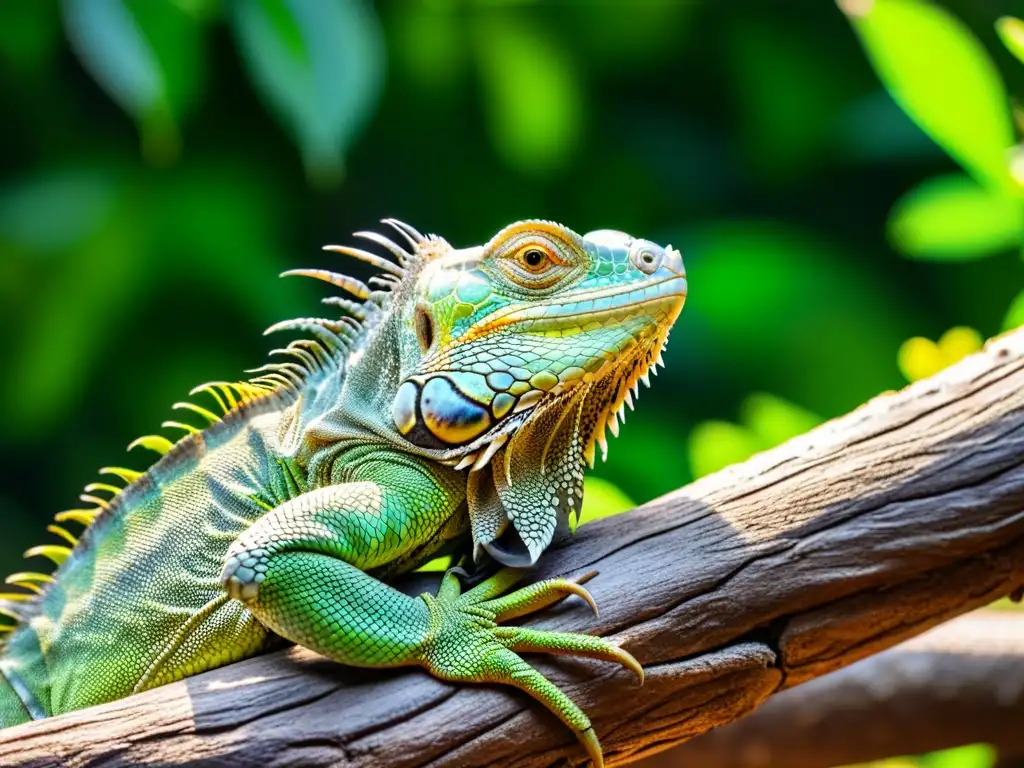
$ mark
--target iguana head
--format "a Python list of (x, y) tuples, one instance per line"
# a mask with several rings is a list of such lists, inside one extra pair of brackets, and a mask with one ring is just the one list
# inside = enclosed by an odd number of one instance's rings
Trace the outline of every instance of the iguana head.
[(483, 246), (455, 249), (436, 236), (417, 242), (418, 268), (412, 271), (396, 305), (403, 334), (400, 380), (390, 409), (395, 428), (404, 440), (468, 472), (468, 501), (476, 546), (505, 564), (533, 563), (571, 512), (580, 510), (584, 461), (592, 465), (596, 446), (606, 453), (605, 427), (618, 434), (618, 420), (659, 356), (688, 291), (680, 252), (609, 229), (582, 235), (552, 222), (531, 220), (509, 225)]

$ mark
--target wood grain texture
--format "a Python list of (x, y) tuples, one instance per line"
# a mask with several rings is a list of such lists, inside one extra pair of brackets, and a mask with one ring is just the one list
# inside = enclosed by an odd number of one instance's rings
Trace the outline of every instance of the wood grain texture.
[[(794, 440), (617, 517), (595, 522), (544, 556), (536, 577), (601, 571), (588, 585), (603, 611), (596, 621), (580, 601), (567, 601), (528, 623), (545, 628), (595, 632), (613, 636), (644, 663), (649, 678), (639, 689), (629, 674), (600, 662), (538, 659), (537, 666), (578, 700), (593, 718), (611, 765), (644, 757), (740, 717), (775, 692), (849, 664), (1024, 586), (1024, 330), (991, 341), (985, 350), (925, 381), (883, 396)], [(118, 702), (0, 732), (0, 765), (67, 765), (408, 766), (517, 766), (584, 765), (584, 756), (571, 734), (523, 694), (498, 688), (451, 686), (418, 671), (374, 672), (343, 668), (306, 651), (294, 649), (227, 667)]]
[(893, 755), (914, 754), (979, 742), (995, 746), (1007, 765), (1010, 757), (1024, 758), (1024, 614), (983, 610), (955, 619), (899, 645), (829, 675), (815, 679), (772, 697), (753, 714), (634, 765), (638, 768), (676, 768), (683, 765), (704, 768), (822, 768), (870, 761)]

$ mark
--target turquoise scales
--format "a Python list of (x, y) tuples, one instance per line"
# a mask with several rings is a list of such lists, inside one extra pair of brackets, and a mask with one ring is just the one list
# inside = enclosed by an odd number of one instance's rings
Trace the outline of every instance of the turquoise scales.
[[(272, 353), (279, 358), (246, 382), (217, 382), (198, 388), (216, 407), (177, 403), (202, 426), (175, 420), (164, 425), (186, 433), (177, 442), (151, 435), (133, 443), (163, 455), (145, 474), (117, 467), (102, 470), (125, 484), (93, 483), (81, 497), (87, 506), (59, 514), (51, 530), (66, 541), (27, 552), (55, 561), (56, 573), (22, 572), (7, 578), (14, 591), (0, 597), (0, 613), (11, 621), (0, 660), (0, 726), (65, 712), (141, 691), (260, 652), (280, 635), (346, 664), (377, 667), (419, 664), (445, 680), (510, 684), (529, 692), (574, 730), (599, 765), (602, 753), (585, 713), (518, 655), (527, 652), (567, 653), (618, 662), (643, 675), (634, 658), (610, 641), (582, 634), (552, 633), (500, 625), (575, 593), (593, 603), (581, 584), (557, 578), (508, 592), (581, 508), (583, 468), (602, 449), (655, 364), (686, 296), (685, 272), (678, 251), (607, 229), (582, 236), (549, 221), (524, 221), (505, 228), (483, 246), (461, 249), (389, 219), (402, 244), (372, 232), (356, 233), (395, 259), (347, 246), (328, 247), (381, 270), (366, 283), (325, 270), (293, 271), (327, 281), (355, 297), (326, 299), (343, 317), (297, 319), (271, 328), (307, 335)], [(445, 576), (437, 596), (408, 597), (385, 581), (467, 543), (481, 567), (492, 561), (505, 568), (464, 593), (454, 570)], [(87, 526), (78, 537), (67, 524)]]

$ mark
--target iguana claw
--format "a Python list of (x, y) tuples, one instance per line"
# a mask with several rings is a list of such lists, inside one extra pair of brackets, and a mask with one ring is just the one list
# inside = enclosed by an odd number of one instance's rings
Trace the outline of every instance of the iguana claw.
[(541, 581), (505, 595), (500, 595), (524, 575), (522, 570), (506, 569), (462, 595), (458, 577), (451, 570), (446, 575), (436, 596), (422, 595), (429, 608), (430, 627), (419, 654), (419, 662), (436, 676), (450, 681), (507, 684), (525, 691), (542, 703), (574, 731), (596, 767), (604, 766), (601, 747), (588, 717), (570, 698), (520, 657), (519, 653), (534, 652), (573, 655), (615, 662), (632, 671), (643, 683), (643, 669), (633, 656), (607, 639), (586, 634), (546, 631), (523, 627), (501, 627), (498, 622), (537, 611), (573, 594), (580, 596), (596, 611), (596, 606), (590, 594), (579, 582), (560, 578)]

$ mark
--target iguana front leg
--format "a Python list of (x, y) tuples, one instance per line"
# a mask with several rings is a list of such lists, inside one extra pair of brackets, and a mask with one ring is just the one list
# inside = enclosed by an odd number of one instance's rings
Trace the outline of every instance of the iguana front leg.
[(411, 494), (366, 481), (316, 489), (274, 508), (231, 546), (221, 578), (227, 593), (245, 603), (259, 620), (282, 636), (346, 664), (371, 667), (421, 665), (439, 677), (450, 681), (511, 684), (533, 695), (575, 731), (597, 765), (602, 765), (601, 751), (587, 716), (563, 693), (531, 667), (516, 652), (568, 653), (616, 661), (643, 675), (633, 657), (606, 640), (588, 635), (550, 632), (498, 626), (498, 622), (541, 609), (574, 592), (594, 604), (586, 590), (575, 582), (554, 578), (500, 597), (522, 574), (506, 570), (462, 595), (456, 574), (447, 573), (436, 596), (409, 597), (360, 570), (380, 565), (417, 543), (414, 534), (439, 513), (437, 506), (423, 508), (444, 494)]

